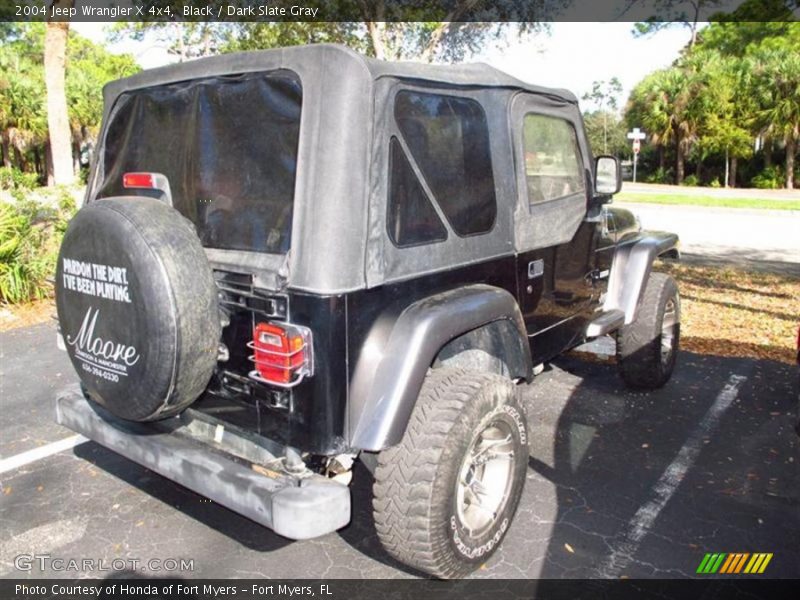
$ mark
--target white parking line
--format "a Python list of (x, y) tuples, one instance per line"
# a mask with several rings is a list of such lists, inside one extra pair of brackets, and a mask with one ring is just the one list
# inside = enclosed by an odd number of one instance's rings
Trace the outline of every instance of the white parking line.
[(81, 435), (74, 435), (64, 439), (0, 460), (0, 474), (16, 469), (50, 456), (72, 448), (89, 440)]
[(656, 497), (640, 507), (629, 522), (626, 530), (618, 543), (614, 544), (612, 552), (603, 564), (597, 568), (598, 576), (606, 578), (616, 578), (632, 560), (642, 540), (652, 527), (661, 511), (666, 505), (695, 461), (702, 448), (704, 439), (708, 438), (717, 427), (722, 416), (737, 397), (738, 389), (747, 377), (732, 374), (703, 418), (691, 434), (675, 458), (663, 473), (653, 488)]

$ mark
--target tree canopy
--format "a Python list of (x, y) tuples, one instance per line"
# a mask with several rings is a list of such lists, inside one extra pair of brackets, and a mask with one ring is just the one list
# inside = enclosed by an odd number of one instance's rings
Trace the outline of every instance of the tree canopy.
[[(725, 20), (713, 23), (698, 31), (695, 45), (688, 44), (673, 66), (650, 73), (631, 92), (626, 109), (626, 120), (629, 126), (639, 126), (647, 132), (650, 144), (658, 154), (661, 171), (666, 171), (664, 158), (668, 153), (674, 160), (674, 182), (683, 183), (685, 161), (692, 160), (696, 167), (696, 178), (700, 179), (703, 160), (722, 161), (725, 173), (722, 184), (736, 185), (738, 160), (754, 157), (763, 168), (769, 166), (776, 150), (783, 153), (783, 185), (794, 188), (797, 149), (800, 138), (800, 21), (744, 22)], [(767, 8), (777, 12), (786, 3), (769, 0)], [(757, 6), (749, 0), (740, 7), (744, 12), (756, 10)]]
[[(46, 173), (45, 149), (48, 133), (43, 63), (45, 23), (26, 23), (0, 28), (0, 132), (4, 165), (35, 172), (43, 179)], [(72, 32), (68, 38), (66, 60), (66, 91), (69, 121), (74, 146), (97, 135), (102, 113), (102, 87), (109, 81), (138, 72), (140, 68), (131, 55), (114, 55), (102, 47)]]

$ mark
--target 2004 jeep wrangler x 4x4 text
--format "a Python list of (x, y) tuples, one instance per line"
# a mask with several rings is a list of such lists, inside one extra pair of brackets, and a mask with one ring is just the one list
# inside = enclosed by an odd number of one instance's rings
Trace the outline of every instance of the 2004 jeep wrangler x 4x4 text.
[(488, 559), (508, 529), (521, 496), (528, 459), (526, 416), (519, 399), (520, 384), (531, 381), (537, 366), (594, 337), (615, 335), (620, 373), (628, 385), (645, 390), (663, 386), (673, 372), (679, 341), (680, 303), (675, 281), (650, 269), (658, 256), (678, 254), (675, 234), (642, 232), (629, 212), (604, 207), (620, 186), (619, 163), (611, 156), (592, 159), (576, 98), (568, 92), (529, 85), (484, 65), (435, 66), (384, 62), (364, 58), (340, 46), (321, 45), (215, 57), (149, 71), (107, 85), (102, 132), (84, 206), (72, 220), (63, 240), (55, 282), (60, 334), (82, 384), (56, 398), (57, 422), (291, 539), (305, 539), (336, 531), (350, 521), (349, 475), (355, 459), (361, 459), (374, 476), (372, 509), (379, 538), (392, 557), (438, 578), (464, 576)]

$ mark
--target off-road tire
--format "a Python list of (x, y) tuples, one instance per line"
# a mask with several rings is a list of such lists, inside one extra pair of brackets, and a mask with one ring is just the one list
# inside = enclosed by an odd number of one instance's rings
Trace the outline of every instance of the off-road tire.
[[(635, 320), (631, 323), (622, 327), (617, 333), (617, 361), (620, 375), (628, 387), (639, 390), (653, 390), (662, 387), (670, 378), (674, 369), (679, 348), (680, 334), (680, 298), (676, 282), (671, 276), (660, 273), (651, 273)], [(678, 322), (672, 328), (672, 349), (666, 360), (662, 355), (662, 327), (667, 307), (672, 301)]]
[[(524, 485), (528, 458), (527, 429), (524, 412), (519, 403), (517, 386), (511, 380), (495, 374), (442, 368), (431, 371), (423, 385), (406, 431), (400, 444), (380, 452), (375, 473), (373, 508), (377, 532), (382, 545), (391, 556), (407, 565), (439, 578), (453, 578), (465, 576), (485, 562), (498, 547), (512, 520)], [(497, 425), (506, 433), (506, 448), (512, 448), (511, 467), (502, 503), (497, 507), (496, 516), (483, 533), (474, 539), (460, 523), (457, 502), (457, 486), (468, 453), (485, 430)]]

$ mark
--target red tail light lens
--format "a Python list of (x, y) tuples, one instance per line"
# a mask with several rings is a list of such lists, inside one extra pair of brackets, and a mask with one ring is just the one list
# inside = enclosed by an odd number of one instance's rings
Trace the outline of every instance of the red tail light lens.
[(135, 172), (131, 173), (125, 173), (123, 176), (123, 186), (126, 188), (139, 188), (156, 189), (156, 184), (155, 179), (152, 173)]
[(258, 323), (254, 329), (252, 345), (248, 344), (254, 349), (254, 355), (250, 358), (254, 361), (256, 369), (249, 374), (254, 379), (284, 387), (290, 387), (297, 384), (306, 376), (311, 374), (311, 334), (307, 328), (281, 323)]

